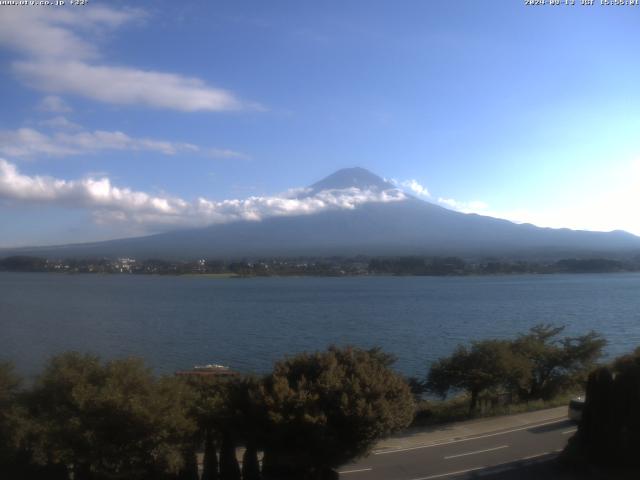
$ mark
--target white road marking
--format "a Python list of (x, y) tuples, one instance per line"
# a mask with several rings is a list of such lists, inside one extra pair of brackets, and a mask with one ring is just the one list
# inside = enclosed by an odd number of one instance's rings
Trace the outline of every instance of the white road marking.
[(456, 471), (455, 472), (451, 472), (423, 477), (411, 479), (412, 480), (429, 480), (446, 477), (449, 476), (472, 472), (486, 468), (488, 468), (484, 466), (480, 466), (482, 467), (477, 467), (469, 469)]
[[(528, 460), (548, 455), (552, 455), (553, 452), (546, 452), (539, 454), (533, 455), (519, 459), (501, 463), (493, 465), (486, 465), (458, 471), (450, 472), (423, 477), (415, 478), (410, 480), (429, 480), (467, 473), (479, 470), (488, 469), (493, 469), (508, 465), (519, 460)], [(555, 452), (559, 452), (562, 450), (557, 450)]]
[(501, 446), (495, 447), (487, 449), (476, 451), (458, 454), (443, 457), (445, 458), (443, 459), (451, 459), (466, 456), (488, 452), (502, 449), (507, 448), (510, 446), (508, 445), (503, 445)]
[(547, 455), (549, 455), (553, 452), (543, 452), (545, 453), (536, 454), (524, 457), (523, 457), (519, 460), (528, 460), (540, 457)]
[(364, 468), (362, 469), (356, 469), (352, 470), (340, 471), (337, 473), (341, 474), (345, 474), (361, 472), (370, 471), (373, 469), (371, 468)]
[(456, 443), (469, 441), (507, 434), (515, 432), (562, 422), (567, 419), (563, 417), (555, 420), (539, 424), (534, 424), (509, 430), (500, 432), (466, 438), (462, 439), (450, 440), (442, 442), (405, 448), (373, 452), (374, 455), (382, 455), (427, 448)]
[(562, 435), (565, 435), (576, 432), (577, 430), (577, 428), (573, 428), (575, 429), (572, 429), (561, 432)]

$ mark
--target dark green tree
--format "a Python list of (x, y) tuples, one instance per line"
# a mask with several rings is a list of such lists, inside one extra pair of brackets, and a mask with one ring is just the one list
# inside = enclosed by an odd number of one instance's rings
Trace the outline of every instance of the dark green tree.
[(578, 384), (584, 385), (587, 375), (594, 367), (601, 355), (606, 342), (600, 334), (592, 331), (582, 336), (574, 337), (557, 338), (564, 328), (546, 324), (535, 325), (527, 334), (519, 336), (514, 342), (513, 348), (516, 353), (525, 358), (529, 365), (528, 383), (523, 386), (520, 390), (521, 397), (526, 400), (543, 398), (548, 400), (560, 392)]
[(205, 431), (204, 445), (203, 468), (202, 476), (201, 480), (218, 480), (218, 462), (215, 444), (214, 434), (212, 430), (209, 429)]
[(195, 446), (193, 444), (189, 444), (185, 446), (183, 453), (183, 462), (182, 466), (178, 475), (178, 480), (199, 480), (198, 471), (197, 458), (197, 454)]
[(640, 347), (634, 353), (616, 359), (611, 365), (597, 368), (589, 375), (586, 392), (586, 400), (577, 434), (571, 438), (564, 454), (565, 460), (580, 464), (596, 464), (619, 468), (626, 468), (635, 475), (640, 465), (640, 412), (638, 407), (640, 403)]
[(440, 359), (431, 366), (427, 379), (427, 389), (444, 397), (452, 391), (466, 391), (470, 397), (470, 413), (476, 410), (478, 399), (483, 392), (503, 392), (526, 401), (534, 399), (549, 399), (561, 392), (586, 383), (586, 376), (601, 355), (605, 342), (601, 335), (593, 331), (578, 337), (557, 338), (564, 328), (542, 324), (531, 328), (529, 332), (520, 336), (514, 340), (486, 340), (472, 343), (470, 347), (458, 346), (451, 356)]
[(243, 376), (235, 379), (230, 383), (227, 392), (227, 401), (228, 409), (226, 430), (233, 432), (235, 436), (245, 447), (243, 458), (242, 476), (244, 480), (256, 480), (260, 478), (260, 471), (258, 459), (258, 449), (270, 440), (263, 435), (267, 428), (265, 403), (261, 401), (261, 381), (253, 376)]
[(25, 476), (28, 457), (24, 451), (24, 438), (28, 433), (28, 422), (20, 403), (19, 397), (20, 393), (20, 378), (15, 374), (13, 365), (7, 362), (0, 362), (0, 477), (13, 478)]
[(243, 455), (242, 472), (242, 480), (259, 480), (261, 476), (260, 472), (260, 468), (258, 458), (258, 454), (257, 445), (253, 442), (249, 441), (246, 446), (246, 449)]
[[(257, 452), (264, 427), (264, 408), (259, 407), (258, 399), (260, 382), (251, 376), (188, 376), (185, 380), (195, 392), (195, 400), (190, 413), (197, 423), (199, 430), (199, 446), (204, 442), (203, 480), (222, 479), (239, 479), (241, 475), (235, 447), (245, 445), (244, 466), (246, 479), (251, 478), (252, 465), (257, 465)], [(219, 462), (216, 454), (216, 445), (219, 445)]]
[(611, 447), (613, 420), (614, 413), (612, 408), (613, 380), (612, 372), (606, 367), (600, 367), (589, 374), (586, 391), (586, 401), (581, 420), (579, 435), (586, 439), (587, 454), (592, 459), (598, 462), (611, 456)]
[(241, 480), (241, 473), (236, 454), (236, 447), (237, 445), (236, 440), (232, 432), (228, 429), (223, 432), (223, 435), (220, 452), (220, 480)]
[(227, 428), (232, 428), (232, 406), (230, 400), (230, 390), (235, 380), (231, 378), (215, 376), (189, 376), (183, 379), (190, 387), (194, 393), (194, 400), (190, 408), (190, 415), (198, 425), (198, 431), (193, 443), (204, 449), (203, 466), (203, 480), (216, 480), (223, 477), (217, 451), (220, 451), (220, 461), (223, 461), (221, 452), (223, 433)]
[(104, 363), (94, 356), (71, 352), (53, 357), (36, 384), (30, 398), (30, 413), (40, 429), (37, 449), (41, 463), (73, 466), (74, 478), (80, 480), (87, 478), (159, 478), (166, 474), (179, 472), (183, 465), (186, 439), (193, 435), (195, 426), (186, 415), (191, 393), (183, 383), (171, 378), (156, 380), (140, 360), (131, 358)]
[(344, 348), (331, 347), (325, 352), (298, 355), (277, 363), (272, 374), (264, 382), (262, 394), (267, 416), (267, 442), (264, 446), (263, 478), (287, 478), (306, 479), (335, 478), (332, 469), (367, 452), (376, 440), (408, 425), (413, 418), (414, 404), (410, 389), (402, 378), (390, 369), (391, 357), (376, 349), (368, 351), (350, 347)]
[(510, 390), (525, 379), (528, 373), (521, 358), (515, 355), (510, 342), (502, 340), (485, 340), (472, 343), (471, 347), (459, 346), (451, 356), (439, 360), (432, 365), (427, 378), (427, 390), (445, 397), (452, 390), (463, 390), (469, 393), (470, 399), (469, 410), (472, 414), (476, 409), (479, 396), (487, 390)]

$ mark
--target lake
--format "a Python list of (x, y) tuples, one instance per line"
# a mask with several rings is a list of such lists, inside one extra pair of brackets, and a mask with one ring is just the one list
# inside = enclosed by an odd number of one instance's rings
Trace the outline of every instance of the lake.
[(323, 349), (332, 344), (366, 347), (379, 346), (398, 357), (396, 368), (407, 375), (424, 375), (432, 361), (451, 352), (457, 344), (485, 338), (510, 338), (540, 322), (566, 326), (566, 335), (579, 335), (593, 329), (603, 333), (609, 342), (606, 352), (609, 358), (630, 351), (640, 344), (640, 274), (525, 275), (519, 276), (439, 277), (262, 278), (228, 279), (199, 276), (152, 276), (32, 273), (4, 273), (0, 273), (0, 358), (14, 361), (19, 372), (30, 377), (39, 371), (49, 355), (71, 349), (96, 353), (107, 359), (127, 355), (142, 356), (157, 373), (168, 373), (198, 364), (219, 363), (241, 371), (269, 372), (274, 362), (288, 354)]

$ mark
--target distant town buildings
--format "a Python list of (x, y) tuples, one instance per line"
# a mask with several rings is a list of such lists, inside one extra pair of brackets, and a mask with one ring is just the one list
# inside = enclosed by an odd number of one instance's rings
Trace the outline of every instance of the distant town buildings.
[(139, 260), (129, 257), (90, 259), (48, 259), (26, 256), (14, 256), (0, 259), (0, 271), (83, 273), (186, 275), (201, 274), (232, 277), (283, 276), (353, 276), (376, 275), (419, 275), (434, 276), (517, 274), (528, 273), (596, 273), (626, 271), (640, 271), (640, 255), (625, 260), (600, 258), (565, 259), (554, 261), (528, 261), (493, 258), (466, 260), (456, 257), (425, 257), (421, 256), (379, 257), (282, 258), (241, 260), (214, 260), (202, 258), (192, 261), (172, 261), (156, 259)]

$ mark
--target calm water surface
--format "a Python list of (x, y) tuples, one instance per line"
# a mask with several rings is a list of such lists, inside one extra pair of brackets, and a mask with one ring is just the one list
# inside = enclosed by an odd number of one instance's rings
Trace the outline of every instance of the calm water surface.
[(283, 355), (322, 349), (329, 345), (380, 346), (398, 357), (397, 368), (406, 374), (423, 375), (432, 361), (451, 352), (457, 344), (488, 337), (511, 337), (542, 321), (566, 326), (566, 334), (583, 334), (592, 328), (603, 333), (609, 342), (607, 356), (622, 354), (640, 345), (640, 274), (467, 277), (395, 277), (222, 279), (192, 276), (179, 277), (18, 273), (0, 273), (0, 358), (12, 360), (23, 375), (34, 375), (51, 354), (71, 349), (94, 352), (106, 358), (128, 355), (142, 356), (157, 372), (166, 373), (204, 363), (221, 363), (243, 371), (265, 372)]

